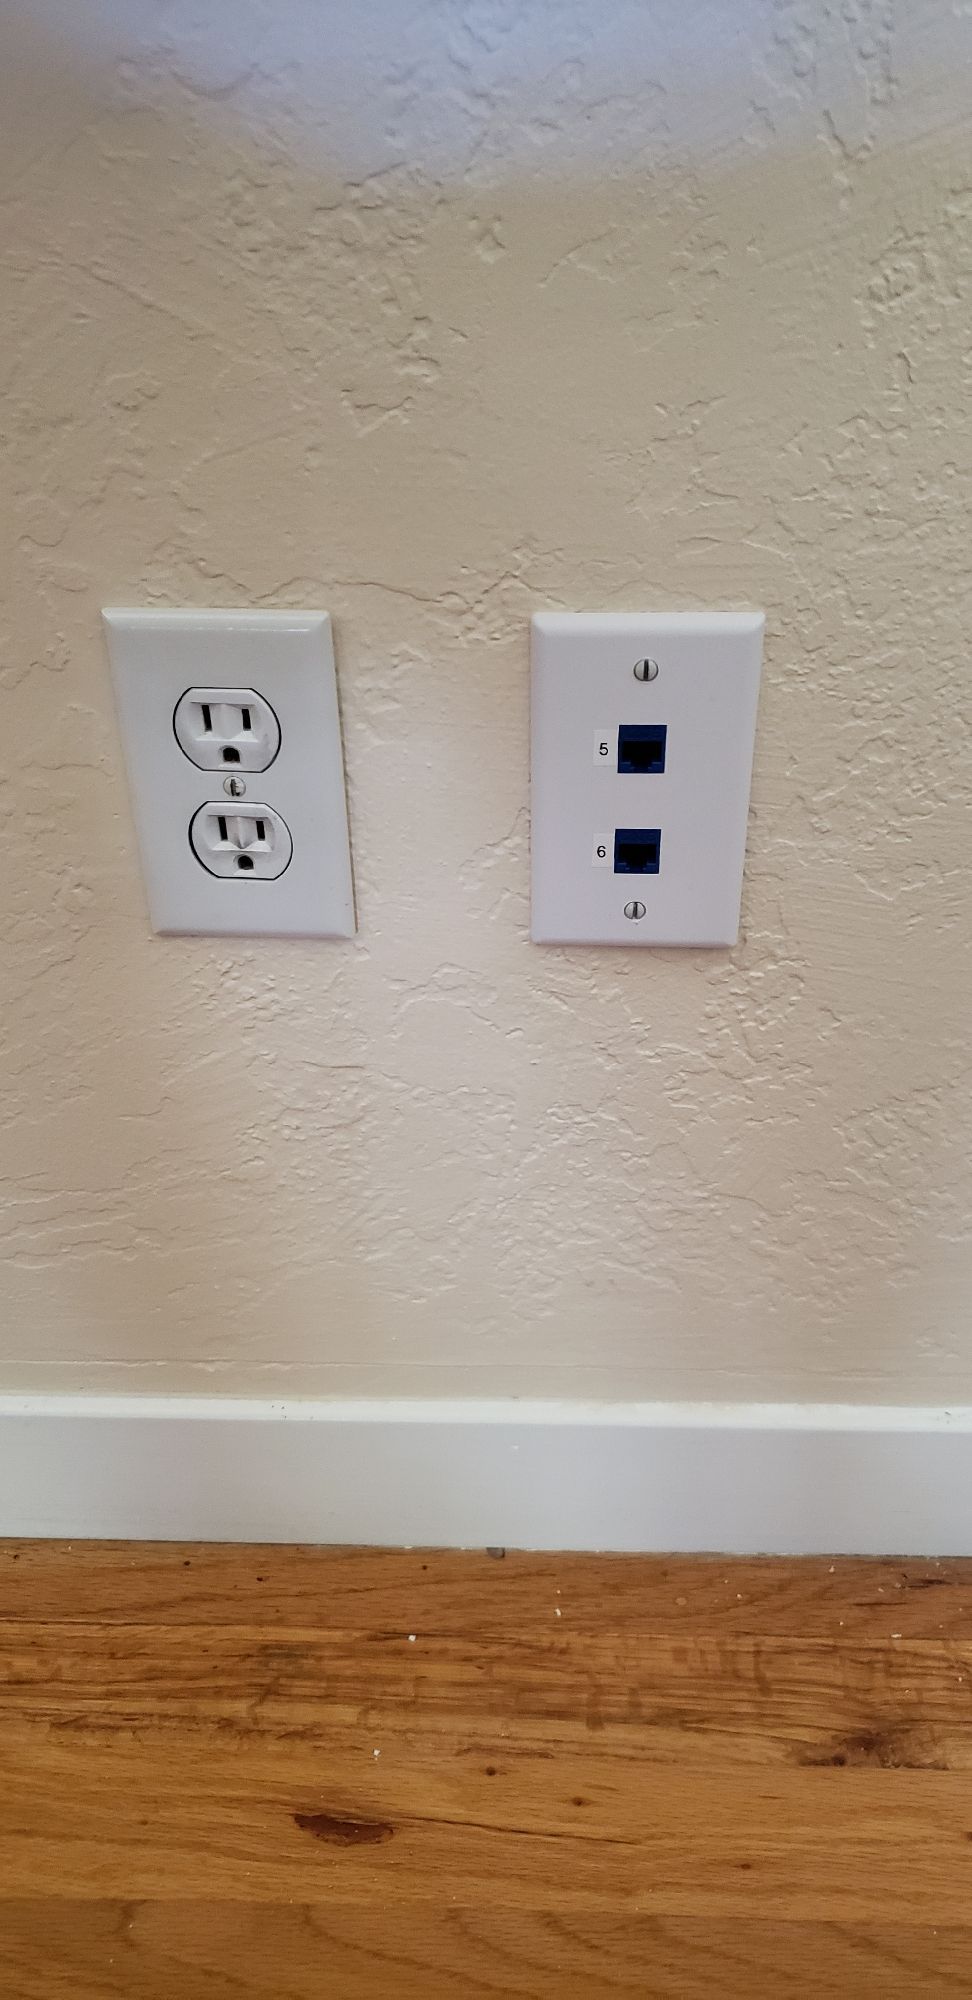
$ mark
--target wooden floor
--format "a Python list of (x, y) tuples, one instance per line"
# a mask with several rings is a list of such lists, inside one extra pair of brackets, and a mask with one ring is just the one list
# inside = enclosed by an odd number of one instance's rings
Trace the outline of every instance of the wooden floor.
[(0, 1994), (3, 2000), (355, 2000), (493, 1996), (745, 1996), (750, 1999), (972, 1995), (972, 1563), (748, 1562), (279, 1549), (0, 1543)]

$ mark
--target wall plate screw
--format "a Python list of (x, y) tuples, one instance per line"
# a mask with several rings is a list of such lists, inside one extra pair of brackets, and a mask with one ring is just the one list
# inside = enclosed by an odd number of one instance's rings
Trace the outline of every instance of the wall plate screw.
[(644, 903), (638, 900), (632, 900), (625, 904), (624, 909), (624, 915), (629, 919), (635, 920), (643, 918), (646, 913), (646, 907)]
[(656, 660), (649, 658), (642, 658), (637, 661), (633, 668), (634, 677), (639, 681), (646, 682), (652, 681), (658, 676), (659, 666)]
[(227, 776), (223, 782), (223, 790), (229, 797), (240, 798), (246, 795), (246, 785), (243, 779), (238, 776)]

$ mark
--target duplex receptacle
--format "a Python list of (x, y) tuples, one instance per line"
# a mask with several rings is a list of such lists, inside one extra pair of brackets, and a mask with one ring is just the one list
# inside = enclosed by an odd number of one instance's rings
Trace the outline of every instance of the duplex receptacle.
[(119, 607), (104, 613), (152, 924), (159, 933), (331, 937), (353, 936), (354, 916), (340, 727), (330, 621), (321, 611), (153, 610)]

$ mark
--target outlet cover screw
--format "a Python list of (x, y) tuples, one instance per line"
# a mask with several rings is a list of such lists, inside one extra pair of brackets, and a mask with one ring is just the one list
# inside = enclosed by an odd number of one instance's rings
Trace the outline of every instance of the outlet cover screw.
[(629, 919), (635, 920), (643, 918), (646, 912), (646, 907), (643, 902), (636, 900), (632, 900), (625, 904), (624, 909), (624, 915)]
[(229, 797), (240, 798), (246, 795), (246, 785), (243, 779), (237, 776), (227, 776), (222, 783), (224, 791)]
[(659, 666), (656, 660), (649, 658), (641, 658), (635, 664), (633, 670), (634, 676), (638, 681), (649, 682), (657, 678), (659, 671)]

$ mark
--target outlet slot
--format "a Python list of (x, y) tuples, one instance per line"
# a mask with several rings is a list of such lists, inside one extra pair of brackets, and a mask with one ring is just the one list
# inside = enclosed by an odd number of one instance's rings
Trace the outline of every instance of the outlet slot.
[(622, 874), (658, 874), (660, 870), (661, 831), (657, 829), (620, 829), (615, 831), (614, 850), (614, 872)]
[(665, 771), (667, 738), (667, 725), (661, 724), (620, 725), (618, 732), (618, 756), (617, 769), (620, 774), (659, 775)]

